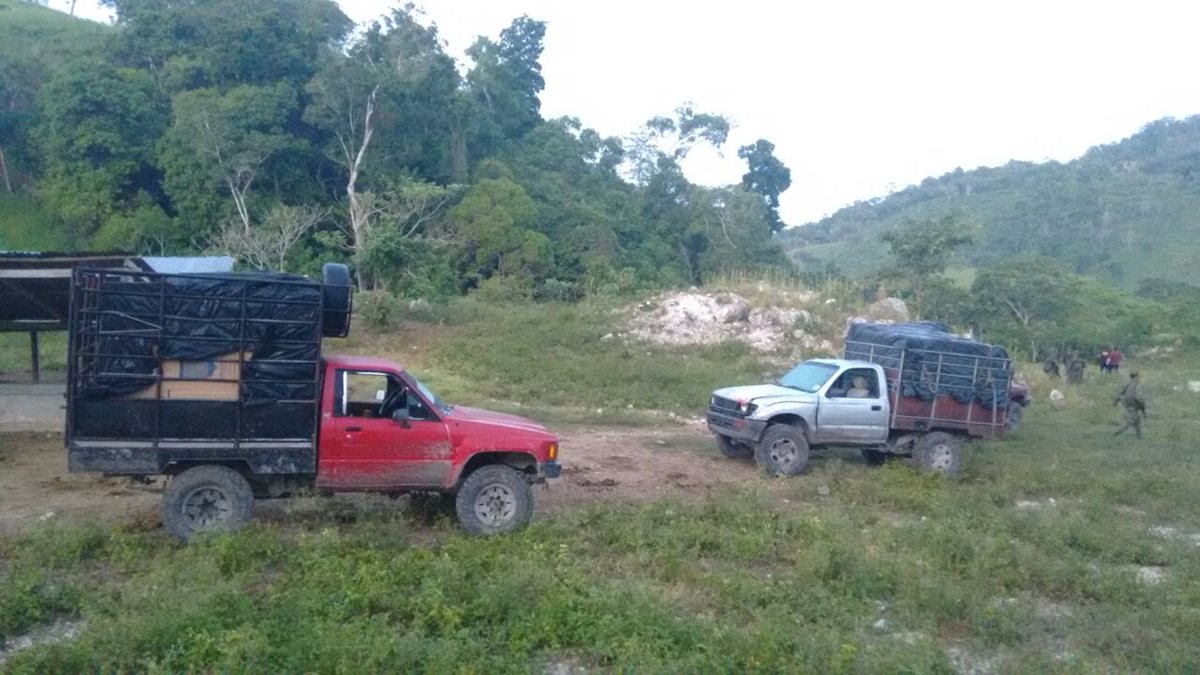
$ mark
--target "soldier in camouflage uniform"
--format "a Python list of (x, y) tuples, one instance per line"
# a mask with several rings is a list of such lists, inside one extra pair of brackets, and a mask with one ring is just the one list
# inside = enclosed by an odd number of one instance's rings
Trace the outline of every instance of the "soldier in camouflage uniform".
[(1068, 356), (1067, 363), (1067, 383), (1075, 385), (1082, 384), (1084, 371), (1086, 364), (1075, 352)]
[(1129, 380), (1120, 390), (1114, 399), (1114, 406), (1121, 404), (1124, 409), (1123, 423), (1113, 435), (1119, 435), (1128, 429), (1133, 428), (1138, 438), (1142, 437), (1142, 423), (1145, 413), (1145, 403), (1140, 386), (1137, 370), (1129, 373)]

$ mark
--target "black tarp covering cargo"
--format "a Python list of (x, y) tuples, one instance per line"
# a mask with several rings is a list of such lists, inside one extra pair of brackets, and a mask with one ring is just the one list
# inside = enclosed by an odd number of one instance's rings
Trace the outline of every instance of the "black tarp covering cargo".
[(900, 395), (931, 400), (937, 396), (950, 396), (964, 404), (977, 402), (985, 407), (1003, 409), (1009, 402), (1011, 363), (1005, 349), (952, 334), (946, 325), (936, 322), (913, 322), (897, 324), (852, 323), (847, 332), (844, 358), (874, 362), (890, 371), (900, 370)]
[(135, 393), (156, 382), (162, 360), (201, 361), (239, 352), (245, 354), (240, 374), (240, 398), (246, 405), (280, 401), (315, 401), (320, 348), (323, 286), (302, 276), (260, 272), (229, 273), (217, 275), (156, 275), (79, 270), (77, 275), (71, 339), (75, 342), (77, 396), (85, 399), (106, 398)]

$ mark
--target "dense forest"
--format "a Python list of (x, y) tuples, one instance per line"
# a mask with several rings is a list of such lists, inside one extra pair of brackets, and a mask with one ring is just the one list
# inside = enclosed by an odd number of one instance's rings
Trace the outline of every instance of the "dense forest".
[(912, 220), (936, 219), (952, 213), (973, 222), (979, 231), (972, 244), (962, 248), (956, 264), (972, 268), (992, 265), (1015, 255), (1037, 255), (1061, 261), (1072, 273), (1089, 275), (1128, 289), (1153, 279), (1200, 284), (1200, 272), (1194, 262), (1200, 258), (1200, 116), (1180, 120), (1162, 120), (1148, 124), (1138, 134), (1114, 144), (1097, 146), (1075, 161), (1035, 163), (1013, 161), (1001, 167), (954, 171), (881, 198), (855, 203), (818, 222), (784, 232), (785, 245), (793, 257), (807, 267), (835, 266), (846, 273), (860, 275), (883, 267), (886, 248), (879, 235)]
[(747, 169), (742, 184), (703, 188), (688, 181), (679, 165), (698, 145), (724, 146), (730, 129), (728, 118), (684, 103), (620, 138), (604, 137), (572, 118), (543, 119), (538, 98), (545, 85), (540, 64), (546, 24), (523, 15), (494, 37), (479, 37), (460, 59), (449, 53), (433, 22), (409, 5), (368, 26), (355, 26), (332, 0), (206, 0), (107, 0), (117, 19), (115, 27), (87, 22), (20, 0), (0, 0), (0, 197), (5, 215), (0, 248), (104, 248), (150, 253), (231, 252), (246, 266), (311, 272), (318, 261), (342, 259), (353, 263), (361, 286), (426, 298), (478, 290), (499, 297), (577, 298), (586, 293), (696, 283), (727, 267), (790, 266), (773, 234), (783, 227), (776, 209), (791, 176), (766, 139), (737, 150)]

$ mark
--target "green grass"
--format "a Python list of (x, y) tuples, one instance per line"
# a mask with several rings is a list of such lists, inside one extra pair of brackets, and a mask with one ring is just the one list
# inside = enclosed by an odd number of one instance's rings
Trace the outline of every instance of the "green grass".
[(647, 410), (697, 412), (714, 388), (730, 384), (758, 382), (779, 375), (778, 367), (769, 366), (739, 342), (699, 348), (660, 347), (617, 338), (603, 340), (608, 333), (619, 332), (616, 304), (600, 302), (574, 304), (513, 304), (489, 305), (467, 298), (440, 309), (422, 334), (414, 336), (410, 325), (387, 331), (356, 331), (354, 338), (329, 349), (385, 356), (402, 362), (449, 402), (589, 411), (592, 416), (625, 418)]
[(61, 251), (71, 249), (71, 243), (64, 235), (62, 226), (32, 199), (17, 195), (0, 194), (0, 250), (31, 251)]
[[(0, 668), (15, 673), (99, 671), (528, 672), (564, 665), (637, 672), (952, 672), (956, 664), (990, 664), (994, 672), (1187, 672), (1200, 658), (1200, 549), (1187, 539), (1154, 536), (1152, 526), (1200, 535), (1200, 459), (1192, 442), (1200, 433), (1194, 410), (1200, 396), (1173, 388), (1200, 378), (1200, 359), (1131, 363), (1143, 372), (1151, 414), (1145, 439), (1114, 438), (1112, 395), (1123, 376), (1091, 376), (1082, 388), (1031, 376), (1035, 398), (1022, 431), (1008, 440), (971, 446), (962, 478), (952, 483), (896, 465), (869, 469), (850, 451), (830, 451), (805, 476), (783, 480), (758, 478), (687, 501), (663, 500), (642, 504), (599, 503), (538, 519), (521, 534), (491, 539), (466, 538), (449, 516), (381, 501), (300, 499), (283, 514), (239, 533), (181, 546), (159, 529), (62, 523), (0, 541), (0, 640), (66, 616), (84, 622), (79, 638), (17, 653)], [(448, 310), (435, 322), (357, 338), (348, 346), (365, 349), (386, 341), (449, 392), (560, 410), (593, 405), (626, 390), (625, 399), (697, 411), (711, 383), (755, 378), (761, 364), (744, 353), (637, 350), (603, 341), (605, 307), (486, 307), (468, 304)], [(673, 444), (669, 451), (711, 455), (707, 438)], [(1139, 567), (1162, 571), (1158, 585), (1138, 581)], [(1052, 386), (1068, 394), (1059, 409), (1046, 402)]]

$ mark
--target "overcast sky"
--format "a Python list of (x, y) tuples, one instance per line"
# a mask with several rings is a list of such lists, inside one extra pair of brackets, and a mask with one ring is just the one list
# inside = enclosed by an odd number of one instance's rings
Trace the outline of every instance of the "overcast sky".
[[(727, 114), (736, 125), (723, 156), (694, 154), (686, 168), (692, 181), (708, 184), (737, 182), (744, 171), (736, 147), (764, 137), (776, 144), (776, 153), (792, 170), (793, 186), (782, 198), (782, 216), (791, 225), (815, 220), (857, 200), (869, 199), (960, 167), (996, 166), (1011, 160), (1072, 160), (1094, 145), (1124, 139), (1152, 120), (1200, 113), (1200, 83), (1196, 78), (1199, 2), (1082, 2), (1057, 0), (850, 2), (604, 0), (427, 0), (420, 4), (448, 43), (448, 52), (460, 59), (477, 34), (495, 35), (522, 13), (548, 22), (543, 70), (547, 85), (542, 97), (544, 117), (574, 116), (606, 135), (626, 135), (649, 118), (691, 100), (702, 110)], [(346, 14), (360, 23), (377, 17), (390, 4), (365, 0), (339, 0)], [(99, 20), (108, 15), (94, 0), (79, 0), (76, 13)], [(50, 0), (51, 7), (65, 8), (71, 0)]]

